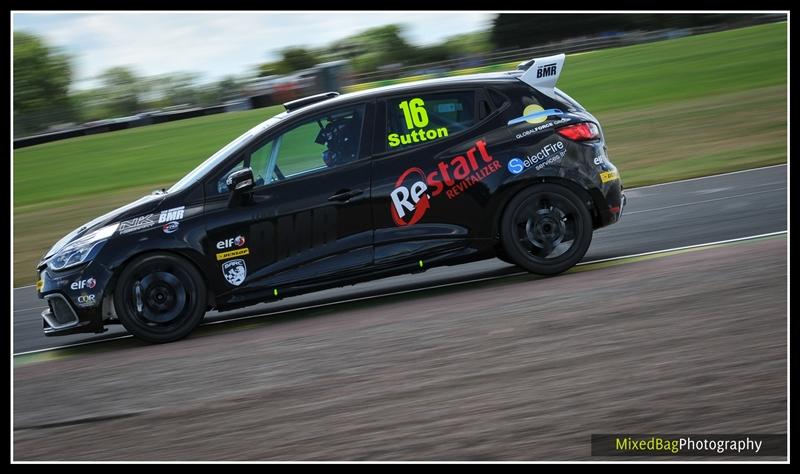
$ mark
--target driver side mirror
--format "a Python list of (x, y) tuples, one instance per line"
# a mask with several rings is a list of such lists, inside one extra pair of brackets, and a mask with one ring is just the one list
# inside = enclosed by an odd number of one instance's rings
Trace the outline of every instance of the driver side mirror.
[(252, 190), (254, 186), (254, 178), (252, 169), (248, 167), (234, 172), (229, 175), (225, 181), (229, 191), (235, 194), (239, 194), (246, 193)]
[(227, 187), (230, 193), (230, 197), (228, 203), (228, 207), (232, 208), (244, 204), (253, 198), (250, 194), (254, 187), (254, 178), (252, 169), (248, 167), (234, 172), (229, 175), (226, 180)]

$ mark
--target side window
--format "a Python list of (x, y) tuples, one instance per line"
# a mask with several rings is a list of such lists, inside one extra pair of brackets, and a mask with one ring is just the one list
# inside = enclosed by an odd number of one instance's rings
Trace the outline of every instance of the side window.
[(348, 163), (358, 160), (365, 106), (361, 106), (333, 111), (308, 120), (287, 131), (273, 141), (275, 161), (268, 164), (267, 173), (275, 180), (289, 179), (295, 176)]
[(559, 118), (563, 112), (571, 111), (568, 103), (560, 103), (543, 96), (538, 98), (530, 88), (518, 88), (512, 91), (509, 110), (510, 119), (508, 123), (517, 139), (521, 139), (540, 132), (548, 131), (554, 126), (569, 119)]
[(267, 183), (268, 169), (269, 162), (275, 142), (271, 141), (255, 149), (250, 155), (250, 166), (253, 172), (256, 187)]
[(387, 108), (388, 114), (387, 147), (389, 151), (422, 144), (440, 139), (467, 129), (477, 122), (475, 115), (475, 93), (470, 91), (451, 92), (413, 95), (406, 97), (391, 99), (387, 102)]
[(520, 101), (517, 106), (519, 110), (519, 117), (529, 117), (525, 122), (532, 124), (536, 124), (544, 122), (547, 120), (547, 115), (542, 114), (545, 109), (542, 105), (540, 105), (535, 97), (531, 95), (532, 96), (522, 96)]
[(276, 181), (290, 179), (295, 176), (333, 167), (352, 162), (358, 158), (362, 131), (365, 105), (337, 110), (306, 120), (267, 142), (259, 145), (243, 158), (229, 167), (216, 178), (215, 184), (206, 191), (210, 194), (227, 194), (226, 178), (233, 172), (248, 166), (253, 170), (256, 187)]

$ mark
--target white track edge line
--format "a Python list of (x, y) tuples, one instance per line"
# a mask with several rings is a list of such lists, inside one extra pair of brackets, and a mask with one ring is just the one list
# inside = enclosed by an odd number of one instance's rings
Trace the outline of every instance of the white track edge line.
[[(663, 186), (685, 182), (730, 175), (756, 171), (789, 165), (787, 164), (770, 165), (761, 167), (729, 172), (718, 174), (685, 179), (667, 182), (628, 188), (624, 188), (627, 191), (642, 189), (659, 186)], [(14, 287), (13, 290), (29, 288), (36, 285), (28, 285), (21, 287)]]
[[(268, 316), (278, 315), (292, 312), (367, 300), (371, 299), (410, 293), (451, 286), (499, 279), (528, 274), (528, 272), (523, 271), (509, 274), (492, 276), (470, 280), (441, 284), (422, 288), (418, 288), (331, 302), (253, 315), (201, 324), (200, 326), (207, 326), (227, 323)], [(740, 241), (751, 240), (788, 233), (788, 230), (768, 233), (685, 246), (601, 259), (584, 262), (579, 262), (576, 266), (586, 265), (670, 252), (695, 248), (705, 247)], [(89, 341), (67, 345), (22, 352), (13, 354), (13, 357), (77, 347), (85, 345), (107, 342), (134, 337), (128, 334), (121, 336), (93, 341)]]
[(625, 188), (625, 191), (635, 190), (667, 185), (713, 178), (749, 172), (759, 171), (772, 168), (788, 166), (788, 162), (784, 164), (779, 164), (741, 170), (710, 175), (678, 180), (635, 187)]

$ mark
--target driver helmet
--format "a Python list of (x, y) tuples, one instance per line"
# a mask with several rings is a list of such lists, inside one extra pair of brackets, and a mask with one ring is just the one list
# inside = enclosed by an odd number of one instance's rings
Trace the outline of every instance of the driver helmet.
[(323, 160), (328, 167), (349, 162), (356, 158), (357, 145), (356, 140), (358, 134), (354, 132), (354, 126), (356, 122), (354, 118), (339, 118), (330, 121), (319, 133), (315, 142), (326, 145), (327, 149), (323, 153)]

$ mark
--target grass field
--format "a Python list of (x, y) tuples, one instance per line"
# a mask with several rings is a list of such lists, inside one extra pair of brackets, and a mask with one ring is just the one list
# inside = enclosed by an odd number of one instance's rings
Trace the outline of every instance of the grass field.
[[(611, 157), (620, 170), (627, 187), (786, 162), (786, 80), (787, 24), (779, 23), (569, 56), (558, 85), (594, 113), (604, 125)], [(14, 271), (16, 284), (30, 284), (35, 261), (57, 238), (88, 219), (161, 186), (170, 185), (212, 153), (250, 127), (282, 110), (280, 106), (250, 111), (224, 114), (65, 140), (14, 151)]]

